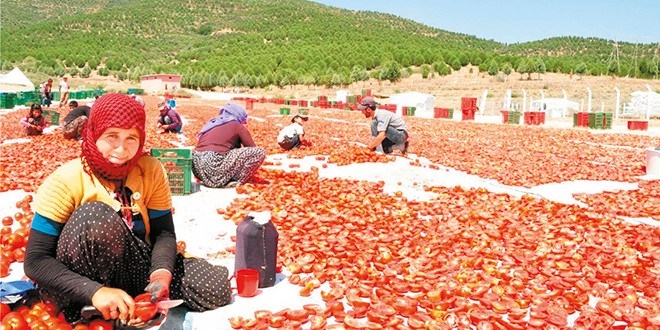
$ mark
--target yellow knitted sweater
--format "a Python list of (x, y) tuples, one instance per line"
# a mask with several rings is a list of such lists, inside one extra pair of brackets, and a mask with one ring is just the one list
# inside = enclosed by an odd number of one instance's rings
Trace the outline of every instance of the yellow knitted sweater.
[[(40, 215), (59, 223), (66, 223), (75, 209), (85, 202), (100, 201), (109, 205), (118, 212), (121, 206), (120, 202), (115, 199), (114, 187), (112, 183), (84, 172), (82, 158), (77, 158), (66, 163), (60, 167), (47, 178), (38, 189), (35, 200), (34, 211)], [(131, 199), (131, 204), (139, 210), (145, 225), (146, 231), (145, 239), (148, 243), (150, 228), (148, 209), (155, 210), (170, 210), (172, 206), (170, 189), (166, 173), (161, 163), (154, 157), (146, 155), (140, 158), (137, 165), (130, 171), (125, 184), (133, 193)]]

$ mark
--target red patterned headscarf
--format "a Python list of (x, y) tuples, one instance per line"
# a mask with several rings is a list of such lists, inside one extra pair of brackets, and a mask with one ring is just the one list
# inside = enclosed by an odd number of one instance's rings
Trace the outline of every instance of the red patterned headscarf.
[[(126, 95), (116, 93), (112, 93), (101, 96), (95, 101), (90, 112), (90, 116), (86, 124), (83, 134), (82, 150), (81, 155), (85, 164), (85, 171), (91, 174), (90, 171), (103, 178), (109, 180), (118, 181), (125, 180), (129, 172), (137, 163), (139, 158), (144, 154), (143, 150), (145, 139), (145, 128), (146, 116), (144, 108), (134, 99)], [(110, 162), (101, 154), (96, 145), (97, 140), (106, 129), (112, 127), (126, 129), (137, 128), (140, 134), (140, 142), (138, 151), (134, 157), (126, 163), (122, 165), (117, 165)]]

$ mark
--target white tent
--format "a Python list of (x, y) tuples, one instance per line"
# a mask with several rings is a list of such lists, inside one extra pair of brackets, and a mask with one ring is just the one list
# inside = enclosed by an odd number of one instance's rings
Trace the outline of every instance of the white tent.
[(435, 99), (433, 95), (419, 92), (403, 92), (405, 93), (394, 94), (390, 96), (390, 103), (397, 105), (397, 114), (402, 114), (402, 107), (415, 107), (415, 117), (433, 118), (434, 112), (433, 108), (434, 108)]
[(6, 74), (0, 74), (0, 92), (5, 92), (28, 91), (34, 91), (35, 87), (33, 83), (28, 79), (18, 67), (13, 69), (13, 70)]

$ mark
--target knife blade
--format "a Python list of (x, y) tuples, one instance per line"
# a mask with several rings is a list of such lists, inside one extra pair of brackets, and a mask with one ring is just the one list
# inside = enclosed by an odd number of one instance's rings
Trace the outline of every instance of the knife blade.
[[(185, 301), (182, 299), (178, 299), (174, 300), (165, 300), (159, 301), (155, 303), (159, 311), (160, 310), (169, 310), (169, 309), (177, 306), (183, 303)], [(145, 301), (143, 302), (137, 302), (134, 304), (139, 305), (149, 305), (154, 303), (149, 302)]]

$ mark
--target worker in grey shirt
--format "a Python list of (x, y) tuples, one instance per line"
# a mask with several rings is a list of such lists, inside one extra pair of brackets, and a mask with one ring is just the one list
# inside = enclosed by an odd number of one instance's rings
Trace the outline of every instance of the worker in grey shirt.
[(371, 150), (377, 150), (382, 149), (382, 152), (389, 154), (395, 149), (401, 150), (402, 155), (406, 156), (409, 144), (406, 124), (400, 115), (386, 110), (377, 110), (376, 101), (371, 97), (365, 97), (361, 102), (358, 108), (362, 111), (366, 118), (372, 119), (371, 128), (371, 133), (374, 138), (366, 147)]

